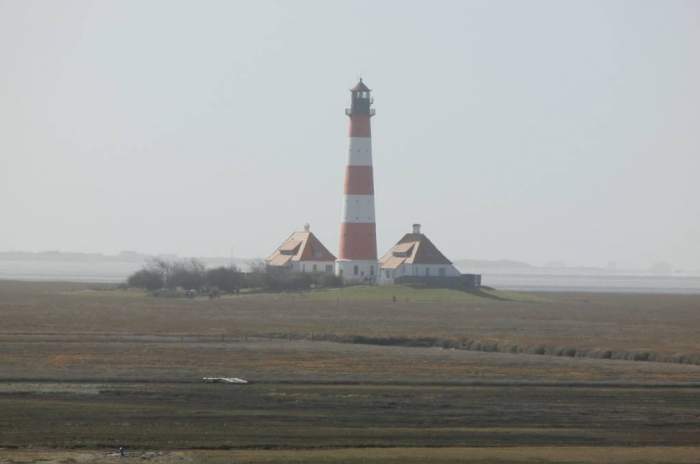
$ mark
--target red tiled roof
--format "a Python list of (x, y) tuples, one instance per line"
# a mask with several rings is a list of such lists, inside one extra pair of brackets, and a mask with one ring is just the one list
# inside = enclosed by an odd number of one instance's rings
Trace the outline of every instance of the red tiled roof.
[(293, 233), (265, 260), (266, 264), (273, 266), (286, 266), (292, 261), (326, 261), (333, 262), (336, 258), (318, 239), (314, 234), (309, 231), (299, 231)]
[(416, 244), (416, 242), (406, 242), (402, 243), (399, 243), (392, 249), (394, 254), (399, 253), (403, 254), (404, 253), (409, 253), (413, 250), (412, 249)]
[(266, 263), (271, 266), (285, 266), (289, 264), (293, 257), (292, 255), (276, 254), (267, 259)]
[(395, 269), (401, 266), (405, 262), (407, 258), (405, 257), (390, 256), (385, 260), (380, 260), (380, 265), (382, 269)]
[(278, 249), (279, 251), (286, 252), (293, 252), (294, 255), (297, 252), (299, 247), (303, 242), (302, 240), (295, 240), (289, 239), (283, 243)]
[[(379, 260), (381, 268), (394, 268), (404, 263), (409, 264), (439, 264), (450, 265), (452, 264), (424, 234), (408, 233)], [(398, 259), (404, 260), (398, 264)]]

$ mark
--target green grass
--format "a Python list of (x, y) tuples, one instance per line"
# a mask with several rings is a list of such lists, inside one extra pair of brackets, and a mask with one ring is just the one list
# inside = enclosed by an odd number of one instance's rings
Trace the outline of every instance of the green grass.
[(488, 289), (469, 291), (462, 291), (450, 289), (424, 288), (415, 288), (403, 285), (377, 286), (363, 286), (359, 285), (340, 288), (322, 289), (317, 289), (301, 295), (306, 295), (310, 300), (331, 302), (341, 300), (371, 302), (392, 302), (395, 296), (398, 302), (437, 303), (473, 303), (489, 299), (526, 302), (542, 301), (542, 297), (537, 295), (500, 291)]
[(398, 286), (350, 286), (342, 288), (324, 289), (314, 290), (307, 295), (311, 299), (322, 301), (335, 301), (339, 299), (343, 300), (390, 302), (394, 296), (401, 301), (424, 302), (463, 302), (467, 301), (472, 302), (478, 299), (478, 297), (469, 293), (445, 289), (415, 289), (410, 287)]
[[(277, 300), (284, 299), (297, 300), (304, 299), (316, 302), (326, 302), (331, 303), (341, 301), (354, 302), (377, 303), (381, 304), (393, 301), (395, 296), (397, 302), (412, 303), (478, 303), (487, 300), (507, 301), (525, 303), (548, 302), (547, 297), (543, 295), (514, 292), (490, 289), (484, 289), (469, 291), (462, 291), (451, 289), (427, 288), (418, 288), (402, 285), (374, 286), (354, 285), (340, 288), (332, 288), (314, 289), (307, 291), (283, 292), (275, 292), (269, 293), (257, 291), (249, 292), (243, 292), (239, 295), (224, 295), (220, 298), (224, 301), (235, 301), (243, 298), (263, 300)], [(87, 296), (111, 298), (154, 298), (147, 292), (136, 289), (123, 290), (119, 289), (102, 288), (89, 290), (81, 289), (62, 292), (67, 295), (80, 294)], [(199, 297), (195, 300), (205, 299), (208, 297)]]
[(200, 448), (262, 449), (267, 448), (307, 449), (402, 447), (519, 446), (695, 446), (700, 426), (687, 419), (700, 414), (700, 400), (695, 389), (578, 388), (556, 387), (450, 387), (444, 386), (255, 384), (244, 387), (197, 383), (193, 384), (125, 384), (104, 386), (97, 395), (45, 391), (39, 394), (17, 391), (0, 395), (0, 448), (9, 446), (115, 448), (121, 444), (136, 448), (175, 449)]
[(0, 334), (64, 334), (126, 336), (132, 334), (183, 337), (258, 337), (409, 346), (433, 346), (481, 351), (520, 352), (560, 356), (643, 360), (700, 364), (700, 295), (535, 294), (492, 291), (473, 293), (441, 289), (416, 289), (408, 287), (372, 287), (362, 286), (306, 292), (240, 295), (218, 299), (156, 298), (140, 292), (108, 289), (104, 286), (80, 284), (0, 282), (0, 312), (3, 316)]

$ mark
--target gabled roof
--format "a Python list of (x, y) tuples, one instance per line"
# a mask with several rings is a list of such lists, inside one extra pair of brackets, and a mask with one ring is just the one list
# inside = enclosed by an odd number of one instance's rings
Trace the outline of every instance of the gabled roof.
[(407, 233), (379, 260), (381, 268), (393, 269), (397, 268), (403, 264), (436, 264), (451, 265), (451, 263), (423, 233)]
[(359, 82), (351, 89), (352, 92), (365, 91), (370, 91), (370, 90), (364, 83), (361, 78), (360, 78)]
[(303, 231), (298, 231), (291, 234), (265, 261), (269, 266), (287, 266), (293, 261), (324, 261), (333, 262), (337, 258), (320, 242), (316, 236), (307, 229)]

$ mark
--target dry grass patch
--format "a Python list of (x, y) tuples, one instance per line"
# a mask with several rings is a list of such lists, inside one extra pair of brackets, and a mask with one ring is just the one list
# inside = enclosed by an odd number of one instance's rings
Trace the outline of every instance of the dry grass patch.
[(408, 346), (434, 346), (492, 352), (520, 352), (558, 356), (688, 363), (700, 363), (700, 295), (538, 294), (506, 294), (502, 292), (484, 292), (480, 295), (440, 289), (417, 290), (405, 287), (352, 287), (311, 292), (231, 296), (217, 300), (157, 298), (138, 292), (106, 289), (104, 285), (0, 282), (0, 311), (4, 315), (0, 335), (43, 335), (52, 334), (90, 336), (140, 335), (215, 337), (265, 337)]

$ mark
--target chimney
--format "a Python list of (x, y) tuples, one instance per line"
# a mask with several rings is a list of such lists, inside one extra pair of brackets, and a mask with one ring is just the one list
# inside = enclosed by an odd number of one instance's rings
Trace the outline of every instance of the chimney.
[(311, 224), (308, 223), (304, 224), (304, 230), (305, 232), (309, 232), (310, 230), (310, 225)]
[(421, 230), (421, 225), (417, 223), (416, 223), (412, 225), (413, 230), (413, 234), (419, 234), (421, 233), (420, 228)]

